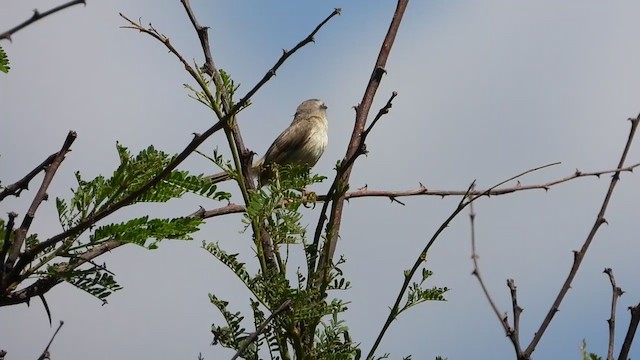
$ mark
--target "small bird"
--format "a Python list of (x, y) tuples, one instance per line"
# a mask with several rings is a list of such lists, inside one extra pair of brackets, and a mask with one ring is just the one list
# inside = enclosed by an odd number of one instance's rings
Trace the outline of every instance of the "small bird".
[[(301, 165), (311, 168), (315, 165), (323, 153), (328, 143), (328, 124), (326, 114), (327, 106), (319, 99), (310, 99), (302, 102), (297, 108), (292, 123), (273, 142), (263, 157), (253, 164), (253, 172), (257, 175), (260, 186), (265, 185), (274, 175), (272, 168), (273, 163), (281, 166), (290, 164)], [(229, 175), (225, 172), (209, 176), (212, 182), (216, 183), (229, 179)]]

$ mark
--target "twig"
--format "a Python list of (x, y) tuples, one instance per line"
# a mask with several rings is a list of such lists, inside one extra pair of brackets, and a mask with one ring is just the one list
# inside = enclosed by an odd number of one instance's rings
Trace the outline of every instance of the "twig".
[[(482, 196), (487, 196), (491, 190), (525, 175), (545, 168), (554, 164), (549, 164), (539, 167), (530, 169), (512, 177), (500, 182), (489, 189), (483, 194), (475, 196), (466, 195), (462, 197), (457, 207), (452, 213), (441, 225), (431, 238), (418, 257), (411, 270), (405, 272), (405, 279), (399, 293), (387, 319), (373, 346), (366, 359), (372, 359), (374, 353), (388, 327), (395, 318), (401, 301), (409, 285), (411, 279), (421, 264), (426, 258), (428, 251), (438, 237), (448, 226), (451, 221), (467, 206)], [(469, 193), (475, 186), (475, 180), (468, 188)]]
[(12, 195), (18, 198), (23, 190), (28, 190), (28, 186), (30, 181), (37, 175), (44, 170), (52, 163), (56, 156), (58, 152), (52, 154), (39, 165), (21, 179), (14, 183), (9, 185), (3, 189), (0, 193), (0, 201), (1, 201), (8, 196)]
[(515, 296), (515, 286), (512, 279), (508, 280), (508, 285), (511, 290), (514, 313), (514, 327), (513, 329), (509, 323), (507, 313), (501, 313), (489, 292), (485, 284), (481, 274), (478, 262), (478, 254), (476, 250), (475, 225), (475, 220), (476, 214), (473, 207), (473, 203), (471, 203), (469, 212), (471, 232), (471, 245), (472, 251), (471, 258), (474, 266), (472, 274), (475, 276), (479, 283), (484, 294), (496, 316), (500, 321), (506, 334), (511, 340), (517, 355), (518, 359), (520, 359), (522, 355), (522, 350), (519, 341), (519, 335), (515, 327), (516, 312), (521, 310), (517, 306), (517, 302)]
[[(589, 172), (584, 172), (576, 171), (571, 175), (555, 180), (540, 184), (523, 185), (519, 183), (515, 186), (503, 188), (494, 189), (487, 193), (487, 190), (472, 190), (469, 194), (473, 196), (484, 194), (492, 196), (504, 195), (522, 191), (539, 190), (541, 189), (547, 191), (556, 185), (571, 181), (575, 179), (593, 176), (598, 177), (605, 174), (621, 172), (632, 172), (635, 168), (640, 167), (640, 162), (632, 165), (617, 169)], [(348, 192), (344, 194), (345, 199), (350, 199), (364, 197), (381, 197), (394, 198), (416, 196), (436, 196), (440, 197), (455, 196), (462, 196), (466, 194), (466, 190), (429, 189), (420, 183), (418, 188), (407, 190), (371, 190), (366, 186), (356, 190)], [(318, 195), (317, 201), (327, 201), (329, 198), (325, 195)], [(556, 165), (561, 164), (558, 162), (549, 165)]]
[[(385, 72), (385, 67), (409, 0), (398, 0), (394, 14), (384, 39), (369, 81), (364, 92), (362, 100), (356, 108), (356, 117), (352, 134), (344, 159), (334, 181), (335, 185), (327, 194), (327, 198), (331, 198), (335, 192), (338, 196), (332, 203), (328, 221), (326, 238), (322, 253), (314, 272), (321, 271), (320, 284), (324, 283), (335, 251), (342, 219), (342, 213), (345, 199), (342, 195), (347, 188), (355, 159), (363, 153), (363, 137), (366, 123), (375, 95)], [(321, 232), (326, 218), (326, 206), (324, 206), (317, 226), (311, 255), (315, 258), (315, 253)]]
[[(337, 173), (326, 195), (320, 196), (317, 198), (324, 202), (314, 235), (314, 239), (308, 250), (310, 259), (308, 263), (308, 268), (309, 274), (314, 274), (326, 268), (327, 260), (331, 262), (332, 256), (326, 255), (334, 252), (329, 249), (328, 252), (321, 254), (320, 258), (316, 261), (318, 248), (324, 224), (327, 219), (326, 215), (329, 205), (331, 199), (335, 196), (343, 174), (349, 170), (359, 155), (366, 153), (365, 142), (368, 135), (375, 124), (385, 114), (387, 114), (392, 106), (392, 101), (398, 94), (394, 91), (384, 107), (380, 109), (373, 122), (362, 135), (359, 139), (359, 144), (356, 152), (351, 155), (348, 159), (342, 161), (337, 170)], [(332, 203), (332, 214), (334, 214), (333, 210), (336, 204), (334, 200)], [(308, 283), (308, 287), (313, 285), (313, 281)], [(343, 202), (345, 198), (343, 192), (342, 196)], [(333, 222), (330, 220), (330, 224)]]
[[(537, 331), (535, 333), (530, 343), (523, 354), (525, 359), (529, 359), (553, 318), (557, 312), (562, 301), (569, 290), (572, 282), (584, 258), (589, 247), (601, 225), (606, 223), (605, 214), (616, 185), (619, 180), (620, 171), (616, 171), (612, 177), (610, 184), (600, 209), (597, 215), (594, 223), (580, 250), (574, 253), (574, 258), (572, 267), (563, 285), (548, 312)], [(626, 143), (617, 167), (618, 169), (622, 169), (631, 145), (640, 120), (640, 115), (634, 119), (629, 119), (631, 123), (628, 139)]]
[(11, 36), (18, 31), (47, 16), (77, 4), (82, 4), (86, 5), (85, 0), (73, 0), (61, 5), (60, 5), (42, 13), (35, 9), (33, 15), (28, 19), (22, 23), (9, 30), (5, 32), (0, 34), (0, 40), (5, 39), (12, 41)]
[[(418, 188), (407, 190), (370, 190), (367, 186), (344, 194), (344, 198), (348, 200), (356, 198), (373, 197), (385, 197), (397, 202), (396, 198), (418, 196), (435, 196), (439, 197), (458, 196), (463, 196), (468, 193), (464, 190), (447, 190), (427, 189), (424, 185), (420, 184)], [(630, 172), (640, 165), (640, 163), (623, 168), (614, 170), (607, 170), (588, 172), (577, 172), (570, 176), (548, 182), (543, 184), (523, 185), (519, 184), (513, 187), (495, 189), (471, 190), (467, 195), (472, 196), (484, 195), (493, 196), (504, 195), (524, 191), (539, 189), (550, 190), (553, 186), (573, 180), (590, 176), (594, 176), (598, 177), (605, 174), (618, 172)], [(189, 216), (207, 218), (236, 213), (243, 213), (246, 209), (245, 205), (232, 204), (217, 209), (209, 210), (200, 209)], [(317, 202), (326, 202), (330, 200), (326, 195), (319, 195), (316, 199)], [(554, 166), (561, 163), (556, 162), (544, 166), (547, 167)]]
[(245, 350), (247, 349), (250, 344), (252, 344), (265, 329), (270, 322), (281, 313), (290, 307), (292, 300), (287, 300), (274, 311), (265, 321), (261, 323), (259, 327), (246, 338), (244, 340), (242, 344), (235, 354), (230, 360), (234, 360), (243, 355)]
[(612, 293), (611, 310), (610, 317), (607, 321), (609, 330), (609, 338), (608, 347), (607, 360), (613, 360), (614, 345), (615, 337), (615, 319), (617, 300), (624, 292), (621, 288), (616, 285), (615, 279), (611, 268), (605, 268), (603, 272), (607, 275), (610, 281), (612, 288)]
[[(466, 197), (462, 197), (456, 208), (448, 218), (444, 221), (433, 235), (418, 257), (410, 271), (405, 271), (403, 283), (393, 306), (383, 326), (365, 360), (369, 360), (373, 359), (374, 354), (392, 321), (396, 318), (400, 304), (409, 285), (413, 276), (421, 264), (426, 260), (426, 256), (430, 248), (440, 234), (447, 228), (449, 224), (466, 206), (469, 202), (465, 203)], [(475, 185), (473, 184), (468, 188), (470, 189)]]
[[(71, 146), (77, 137), (76, 131), (70, 131), (67, 136), (60, 150), (56, 155), (54, 159), (45, 169), (45, 174), (42, 183), (35, 196), (19, 228), (14, 231), (14, 238), (5, 263), (5, 270), (10, 273), (15, 262), (19, 255), (20, 251), (36, 212), (41, 203), (48, 197), (47, 190), (60, 165), (69, 151)], [(10, 282), (4, 282), (5, 285)]]
[(194, 217), (204, 219), (230, 214), (237, 213), (242, 213), (246, 211), (246, 206), (237, 204), (229, 204), (225, 206), (220, 208), (210, 210), (206, 210), (202, 207), (195, 212), (189, 215), (189, 217)]
[(57, 334), (61, 328), (64, 324), (64, 321), (60, 321), (60, 323), (46, 347), (43, 351), (41, 355), (39, 356), (38, 360), (42, 360), (49, 359), (49, 348), (51, 345)]
[(517, 287), (513, 279), (507, 279), (507, 285), (510, 290), (510, 293), (512, 301), (512, 310), (514, 315), (513, 326), (513, 330), (514, 336), (517, 341), (517, 348), (521, 349), (520, 346), (519, 339), (520, 319), (520, 315), (523, 310), (518, 304), (517, 297)]
[(625, 339), (621, 348), (618, 360), (628, 360), (628, 355), (637, 329), (640, 322), (640, 302), (637, 306), (629, 307), (631, 314), (631, 318), (628, 329), (626, 334)]

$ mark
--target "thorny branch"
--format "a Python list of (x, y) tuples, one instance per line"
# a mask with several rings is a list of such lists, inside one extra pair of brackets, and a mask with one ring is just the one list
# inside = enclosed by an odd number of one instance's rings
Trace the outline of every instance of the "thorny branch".
[(29, 182), (42, 171), (43, 171), (52, 163), (56, 156), (58, 152), (52, 154), (39, 165), (21, 179), (12, 184), (9, 185), (3, 189), (0, 193), (0, 201), (9, 196), (19, 197), (23, 190), (28, 190)]
[[(463, 210), (470, 204), (482, 196), (487, 196), (490, 191), (507, 183), (528, 174), (546, 168), (555, 164), (548, 164), (542, 166), (530, 169), (503, 181), (495, 185), (483, 194), (472, 196), (467, 193), (461, 199), (456, 208), (444, 222), (440, 226), (433, 235), (414, 263), (413, 267), (404, 273), (404, 280), (395, 302), (391, 309), (389, 314), (372, 348), (366, 358), (368, 360), (373, 359), (373, 356), (383, 337), (386, 331), (392, 322), (396, 318), (400, 304), (409, 285), (411, 280), (420, 266), (426, 259), (427, 254), (429, 250), (439, 236), (449, 225), (452, 220)], [(475, 180), (468, 188), (469, 192), (475, 185)]]
[[(608, 189), (600, 209), (597, 215), (593, 225), (580, 250), (574, 253), (574, 258), (572, 267), (562, 287), (544, 319), (535, 334), (531, 342), (526, 349), (523, 355), (523, 359), (529, 359), (553, 318), (557, 312), (562, 301), (569, 290), (572, 282), (577, 273), (589, 247), (601, 225), (606, 224), (605, 214), (616, 185), (620, 178), (620, 171), (616, 171), (613, 175)], [(619, 169), (623, 168), (636, 131), (640, 120), (640, 115), (635, 118), (630, 118), (631, 126), (628, 138), (617, 167)]]
[(59, 325), (46, 347), (41, 354), (38, 359), (38, 360), (42, 360), (49, 359), (50, 357), (49, 353), (49, 349), (53, 341), (60, 330), (64, 323), (63, 321), (60, 321)]
[(631, 318), (627, 332), (618, 357), (618, 360), (627, 360), (631, 345), (635, 336), (636, 331), (640, 322), (640, 303), (637, 305), (629, 308), (631, 314)]
[(607, 321), (609, 329), (609, 340), (608, 345), (607, 360), (613, 360), (614, 345), (615, 337), (615, 318), (617, 301), (619, 297), (623, 295), (624, 291), (616, 285), (616, 282), (611, 268), (605, 268), (603, 272), (607, 275), (610, 281), (612, 288), (612, 296), (610, 317)]
[(47, 11), (41, 13), (35, 8), (33, 15), (27, 20), (11, 29), (0, 34), (0, 40), (6, 39), (10, 41), (12, 40), (11, 36), (18, 31), (24, 28), (49, 15), (53, 14), (57, 12), (78, 4), (82, 4), (86, 5), (85, 0), (74, 0), (66, 3), (53, 8)]
[(473, 203), (471, 203), (469, 215), (470, 219), (471, 243), (471, 258), (474, 266), (472, 274), (478, 281), (484, 294), (497, 318), (500, 319), (500, 322), (506, 334), (512, 342), (518, 358), (521, 358), (522, 354), (522, 350), (520, 346), (519, 339), (518, 327), (519, 313), (523, 310), (517, 305), (516, 294), (516, 287), (514, 282), (511, 278), (507, 282), (512, 294), (512, 300), (514, 315), (514, 327), (512, 328), (508, 321), (508, 317), (506, 313), (501, 312), (490, 294), (485, 284), (481, 274), (478, 262), (478, 254), (476, 248), (475, 225), (475, 220), (476, 214), (473, 207)]
[[(640, 165), (639, 163), (619, 169), (615, 169), (587, 172), (577, 171), (571, 175), (541, 184), (522, 185), (519, 181), (516, 186), (493, 189), (473, 189), (468, 192), (469, 196), (476, 196), (484, 194), (488, 196), (496, 196), (509, 194), (524, 191), (544, 189), (546, 191), (557, 185), (577, 179), (587, 177), (599, 177), (606, 174), (620, 172), (631, 172)], [(347, 192), (343, 195), (346, 200), (357, 198), (374, 197), (379, 197), (388, 198), (392, 201), (405, 205), (396, 199), (403, 197), (426, 196), (434, 196), (442, 198), (452, 196), (463, 196), (468, 193), (463, 190), (428, 189), (424, 185), (420, 184), (418, 188), (407, 190), (371, 190), (366, 186), (354, 191)], [(230, 204), (220, 208), (209, 210), (200, 209), (189, 216), (197, 216), (201, 218), (208, 218), (237, 213), (243, 213), (246, 209), (245, 205), (234, 204)], [(318, 195), (316, 199), (319, 202), (328, 202), (327, 195)], [(561, 164), (559, 163), (553, 163), (548, 166)]]
[[(32, 222), (35, 217), (35, 213), (42, 202), (48, 198), (47, 190), (50, 185), (52, 180), (74, 141), (78, 137), (74, 131), (70, 131), (67, 136), (60, 150), (55, 156), (52, 162), (44, 169), (45, 175), (41, 184), (19, 228), (14, 231), (14, 237), (8, 255), (4, 264), (4, 268), (0, 273), (3, 277), (2, 282), (3, 286), (0, 291), (4, 291), (4, 285), (8, 284), (12, 281), (4, 281), (5, 272), (11, 273), (15, 262), (18, 258), (19, 254)], [(27, 252), (29, 249), (25, 249)]]
[[(367, 85), (361, 102), (356, 108), (356, 117), (350, 141), (344, 158), (338, 170), (334, 183), (327, 194), (327, 198), (332, 198), (331, 209), (328, 219), (326, 239), (317, 265), (310, 274), (320, 273), (320, 283), (324, 283), (335, 251), (342, 219), (342, 213), (345, 200), (343, 196), (348, 187), (351, 173), (356, 158), (364, 153), (365, 127), (370, 110), (376, 93), (385, 72), (385, 67), (402, 20), (403, 16), (408, 4), (408, 0), (398, 0), (394, 14), (384, 39), (369, 81)], [(314, 260), (321, 231), (327, 218), (326, 213), (328, 207), (324, 206), (317, 227), (310, 255)], [(395, 97), (395, 92), (391, 99)]]

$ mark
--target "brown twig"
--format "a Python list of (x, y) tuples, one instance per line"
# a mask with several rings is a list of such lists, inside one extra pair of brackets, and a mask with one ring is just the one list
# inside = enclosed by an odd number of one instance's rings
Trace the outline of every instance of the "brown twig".
[[(384, 39), (369, 81), (364, 92), (362, 100), (356, 108), (356, 117), (350, 141), (340, 170), (336, 177), (337, 183), (336, 187), (338, 198), (333, 200), (327, 227), (327, 239), (316, 270), (327, 271), (335, 251), (342, 219), (342, 214), (345, 198), (342, 196), (348, 185), (355, 158), (364, 153), (363, 148), (366, 122), (376, 93), (385, 72), (385, 67), (398, 31), (409, 0), (398, 0), (394, 14)], [(323, 210), (318, 226), (322, 229), (326, 216)], [(347, 164), (348, 160), (354, 158)], [(391, 99), (395, 97), (395, 92)]]
[(473, 203), (471, 203), (469, 212), (471, 237), (471, 258), (473, 263), (473, 267), (472, 275), (475, 276), (479, 283), (484, 294), (496, 316), (500, 321), (506, 334), (511, 340), (517, 355), (518, 359), (520, 359), (522, 355), (522, 350), (519, 341), (519, 334), (515, 327), (516, 312), (520, 310), (515, 299), (515, 285), (511, 286), (513, 284), (513, 280), (508, 280), (508, 285), (512, 292), (512, 297), (514, 313), (514, 325), (513, 329), (509, 323), (507, 314), (500, 311), (488, 290), (483, 280), (478, 262), (478, 254), (476, 250), (475, 223), (476, 214), (473, 207)]
[(35, 9), (33, 15), (27, 20), (11, 29), (0, 34), (0, 40), (6, 39), (10, 41), (12, 40), (11, 36), (18, 31), (26, 27), (47, 16), (77, 4), (82, 4), (86, 5), (85, 0), (73, 0), (61, 5), (60, 5), (42, 13)]
[[(635, 168), (640, 167), (640, 163), (638, 163), (619, 169), (614, 169), (590, 172), (585, 172), (577, 171), (571, 175), (555, 180), (540, 184), (523, 185), (519, 183), (515, 186), (491, 190), (488, 194), (486, 190), (472, 190), (470, 194), (473, 196), (487, 193), (488, 196), (504, 195), (521, 191), (542, 190), (548, 191), (554, 186), (560, 184), (579, 178), (594, 176), (599, 177), (606, 174), (621, 172), (632, 172)], [(418, 188), (407, 190), (371, 190), (366, 186), (356, 190), (348, 192), (344, 194), (345, 199), (365, 197), (380, 197), (395, 198), (417, 196), (436, 196), (440, 197), (455, 196), (461, 196), (467, 193), (463, 190), (428, 189), (423, 184), (419, 184)], [(317, 201), (327, 201), (327, 195), (321, 195), (317, 197)], [(550, 165), (558, 165), (559, 162)]]
[[(326, 215), (330, 202), (332, 205), (332, 214), (336, 214), (333, 211), (336, 201), (329, 202), (336, 194), (342, 180), (342, 176), (345, 172), (350, 170), (358, 156), (366, 153), (366, 147), (365, 142), (368, 135), (374, 126), (383, 115), (387, 114), (392, 106), (392, 101), (398, 94), (394, 91), (384, 107), (380, 109), (373, 121), (364, 133), (360, 136), (357, 151), (345, 160), (343, 160), (337, 170), (337, 173), (326, 195), (317, 197), (324, 202), (314, 235), (314, 239), (308, 250), (310, 259), (308, 266), (309, 274), (315, 274), (324, 269), (328, 263), (326, 260), (331, 261), (334, 249), (327, 252), (323, 252), (318, 260), (316, 266), (316, 257), (324, 223), (327, 219)], [(341, 191), (343, 202), (345, 193)], [(307, 286), (313, 286), (313, 282), (309, 282)], [(331, 219), (329, 224), (332, 224)]]
[(612, 296), (610, 317), (607, 321), (609, 330), (609, 338), (608, 347), (607, 360), (613, 360), (614, 345), (615, 339), (615, 319), (617, 300), (624, 292), (621, 288), (616, 285), (615, 279), (611, 268), (605, 268), (603, 272), (607, 275), (610, 281), (612, 288)]
[(42, 360), (49, 359), (49, 349), (58, 332), (64, 324), (64, 321), (60, 321), (60, 323), (46, 347), (41, 354), (38, 359), (38, 360)]
[[(525, 175), (553, 165), (549, 164), (527, 170), (519, 174), (498, 183), (484, 193), (476, 196), (472, 196), (468, 193), (463, 196), (457, 207), (445, 221), (440, 226), (431, 238), (416, 260), (411, 270), (405, 272), (405, 278), (403, 284), (389, 315), (370, 352), (366, 359), (372, 359), (374, 353), (388, 327), (395, 318), (399, 308), (400, 303), (413, 277), (421, 264), (425, 261), (428, 251), (438, 237), (448, 226), (451, 221), (467, 206), (483, 196), (487, 196), (491, 190)], [(475, 186), (475, 180), (468, 189), (470, 192)]]
[[(634, 168), (640, 166), (640, 163), (620, 169), (596, 171), (590, 172), (577, 172), (572, 175), (566, 177), (541, 184), (523, 185), (519, 184), (513, 187), (494, 189), (471, 190), (468, 194), (471, 196), (483, 195), (492, 196), (504, 195), (524, 191), (540, 189), (550, 190), (553, 186), (580, 178), (591, 176), (599, 177), (605, 174), (619, 172), (632, 172)], [(418, 188), (407, 190), (370, 190), (367, 186), (344, 194), (344, 198), (348, 200), (353, 198), (376, 197), (383, 197), (391, 199), (392, 201), (399, 202), (396, 198), (418, 196), (435, 196), (439, 197), (458, 196), (463, 196), (468, 193), (463, 190), (430, 190), (420, 184)], [(247, 209), (244, 205), (232, 204), (217, 209), (209, 210), (200, 209), (189, 216), (208, 218), (224, 215), (243, 212)], [(328, 202), (327, 195), (320, 195), (315, 199), (319, 202)], [(545, 166), (546, 167), (553, 166), (560, 163), (556, 162)]]
[(281, 313), (287, 309), (289, 309), (292, 301), (290, 299), (287, 300), (274, 311), (272, 313), (266, 320), (262, 322), (258, 328), (248, 336), (244, 340), (242, 344), (235, 354), (230, 360), (234, 360), (243, 355), (248, 346), (254, 342), (258, 337), (266, 328), (269, 323), (276, 317)]
[[(422, 251), (417, 258), (410, 270), (405, 271), (403, 283), (393, 306), (392, 306), (389, 314), (370, 351), (365, 359), (372, 360), (376, 350), (390, 325), (397, 316), (398, 310), (405, 293), (411, 282), (411, 279), (422, 263), (426, 261), (426, 257), (429, 250), (441, 233), (447, 228), (450, 223), (473, 199), (466, 202), (467, 197), (462, 197), (455, 210), (451, 214), (440, 226), (432, 236)], [(470, 189), (475, 185), (472, 183), (469, 188)]]
[(56, 156), (58, 152), (52, 154), (39, 165), (21, 179), (14, 183), (9, 185), (3, 189), (0, 193), (0, 201), (9, 196), (19, 197), (23, 190), (28, 190), (29, 182), (37, 175), (48, 167), (52, 163)]
[[(20, 253), (20, 250), (23, 244), (36, 212), (41, 203), (48, 197), (47, 190), (60, 165), (69, 151), (71, 146), (77, 137), (76, 131), (70, 131), (65, 140), (60, 151), (56, 155), (52, 162), (45, 168), (45, 174), (42, 183), (35, 196), (19, 228), (14, 231), (14, 237), (5, 264), (4, 262), (5, 271), (10, 272)], [(8, 282), (4, 282), (6, 285)]]
[[(526, 349), (523, 355), (523, 359), (529, 359), (553, 318), (557, 312), (562, 301), (569, 290), (572, 282), (584, 258), (589, 247), (601, 225), (606, 223), (605, 214), (607, 209), (615, 187), (619, 180), (620, 171), (616, 171), (613, 175), (608, 189), (600, 209), (597, 215), (593, 225), (580, 250), (575, 252), (572, 266), (570, 271), (557, 296), (537, 331), (535, 333), (531, 342)], [(634, 119), (630, 119), (631, 125), (628, 138), (618, 164), (617, 169), (624, 169), (624, 164), (630, 148), (640, 120), (640, 115)]]
[(236, 213), (242, 213), (246, 211), (246, 206), (237, 204), (229, 204), (225, 206), (220, 208), (210, 210), (206, 210), (202, 207), (195, 212), (189, 215), (189, 217), (194, 217), (204, 219), (225, 215)]
[(628, 355), (637, 329), (640, 322), (640, 303), (637, 305), (629, 308), (631, 314), (631, 318), (627, 332), (618, 357), (618, 360), (628, 360)]
[[(510, 291), (510, 295), (512, 300), (512, 310), (514, 318), (513, 323), (513, 331), (514, 337), (517, 341), (517, 348), (520, 349), (519, 337), (520, 321), (520, 315), (523, 310), (519, 305), (517, 299), (517, 287), (513, 279), (507, 279), (507, 285)], [(513, 346), (516, 346), (515, 342)]]

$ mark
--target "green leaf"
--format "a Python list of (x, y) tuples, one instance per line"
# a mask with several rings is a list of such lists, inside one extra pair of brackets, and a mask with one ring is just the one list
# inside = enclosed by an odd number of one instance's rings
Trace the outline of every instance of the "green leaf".
[[(96, 229), (90, 237), (90, 243), (96, 243), (114, 240), (122, 242), (133, 243), (152, 249), (157, 248), (157, 243), (164, 239), (192, 240), (190, 234), (197, 231), (199, 226), (203, 222), (201, 219), (188, 217), (168, 219), (149, 219), (148, 215), (130, 220), (126, 222), (102, 226)], [(149, 239), (153, 240), (150, 245), (146, 243)]]
[(0, 71), (6, 73), (8, 73), (10, 68), (9, 64), (9, 60), (6, 53), (2, 47), (0, 45)]
[[(103, 302), (103, 305), (107, 303), (106, 298), (114, 292), (123, 288), (115, 281), (113, 274), (107, 271), (106, 267), (103, 265), (101, 266), (95, 266), (89, 269), (83, 270), (76, 270), (63, 274), (63, 278), (69, 283), (99, 299)], [(56, 267), (54, 266), (50, 267), (50, 272), (57, 275), (58, 273), (52, 270)]]

